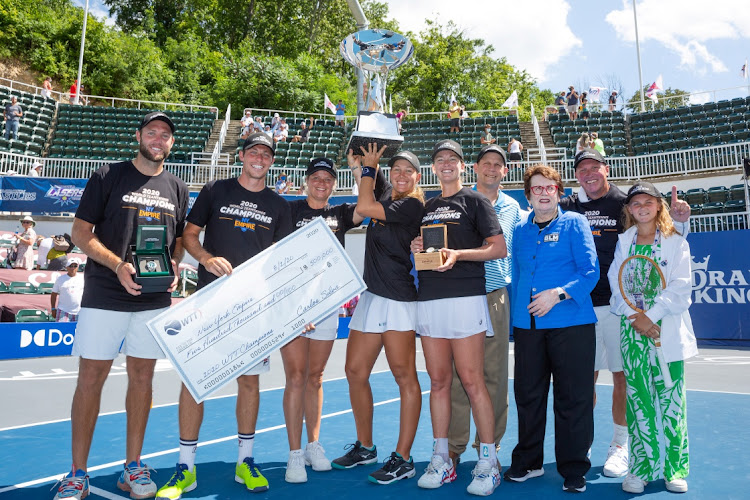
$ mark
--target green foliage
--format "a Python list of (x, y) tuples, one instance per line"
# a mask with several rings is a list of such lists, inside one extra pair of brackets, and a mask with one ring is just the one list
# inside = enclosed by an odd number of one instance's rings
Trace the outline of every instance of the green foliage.
[[(681, 107), (690, 105), (688, 92), (683, 90), (668, 88), (663, 91), (659, 91), (657, 95), (658, 102), (655, 103), (645, 95), (650, 85), (646, 85), (643, 90), (644, 94), (645, 108), (647, 111), (668, 109)], [(636, 91), (626, 104), (625, 107), (633, 112), (640, 112), (641, 95), (640, 91)]]
[[(237, 117), (244, 107), (322, 112), (324, 92), (335, 102), (342, 98), (350, 115), (356, 111), (356, 73), (339, 55), (340, 40), (358, 29), (345, 0), (104, 0), (117, 24), (110, 26), (92, 16), (88, 17), (83, 72), (83, 81), (88, 94), (161, 101), (194, 103), (224, 108), (231, 103)], [(454, 94), (469, 109), (498, 109), (514, 89), (519, 93), (521, 119), (528, 119), (530, 101), (540, 109), (554, 98), (549, 90), (540, 90), (528, 74), (511, 66), (504, 57), (496, 58), (493, 47), (478, 39), (470, 38), (453, 23), (442, 26), (432, 21), (421, 34), (408, 33), (415, 46), (415, 58), (393, 74), (388, 87), (395, 109), (405, 108), (408, 99), (412, 111), (446, 111), (449, 97)], [(65, 91), (76, 78), (83, 12), (69, 0), (0, 0), (0, 58), (17, 58), (44, 75), (52, 76), (55, 89)], [(386, 3), (369, 0), (361, 2), (371, 27), (399, 30), (397, 22), (390, 20)]]

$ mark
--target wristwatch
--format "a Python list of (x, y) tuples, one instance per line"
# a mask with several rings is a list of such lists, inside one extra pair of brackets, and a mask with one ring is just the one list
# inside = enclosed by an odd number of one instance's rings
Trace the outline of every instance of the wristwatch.
[(567, 299), (567, 297), (563, 288), (559, 287), (557, 287), (558, 297), (560, 301), (563, 301)]

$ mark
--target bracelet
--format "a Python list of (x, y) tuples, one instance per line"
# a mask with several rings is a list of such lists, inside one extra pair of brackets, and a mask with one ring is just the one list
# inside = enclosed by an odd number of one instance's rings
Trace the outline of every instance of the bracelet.
[(369, 177), (374, 179), (376, 175), (376, 168), (371, 167), (367, 166), (363, 166), (362, 169), (362, 176), (365, 177)]
[(114, 272), (117, 274), (119, 269), (121, 265), (125, 264), (125, 262), (121, 260), (115, 268)]

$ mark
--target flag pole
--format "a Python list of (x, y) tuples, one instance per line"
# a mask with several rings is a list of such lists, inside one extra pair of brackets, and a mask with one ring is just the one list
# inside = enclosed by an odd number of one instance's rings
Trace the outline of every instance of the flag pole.
[(634, 21), (635, 31), (635, 35), (637, 55), (640, 90), (640, 109), (642, 113), (645, 112), (645, 100), (643, 86), (641, 60), (639, 43), (638, 28), (637, 21), (636, 4), (636, 0), (633, 0)]

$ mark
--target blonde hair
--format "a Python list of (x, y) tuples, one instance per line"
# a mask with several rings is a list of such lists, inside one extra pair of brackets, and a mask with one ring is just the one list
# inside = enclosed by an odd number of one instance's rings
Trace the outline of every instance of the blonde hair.
[(410, 197), (418, 199), (424, 206), (425, 201), (425, 197), (424, 192), (419, 185), (415, 184), (414, 188), (410, 192), (406, 193), (398, 193), (394, 191), (392, 193), (392, 200), (395, 201), (405, 198)]
[[(674, 226), (671, 216), (669, 212), (669, 207), (663, 198), (659, 198), (660, 204), (656, 218), (656, 226), (666, 238), (679, 233)], [(626, 204), (623, 208), (623, 221), (624, 229), (626, 230), (637, 224), (634, 218), (630, 213)]]

